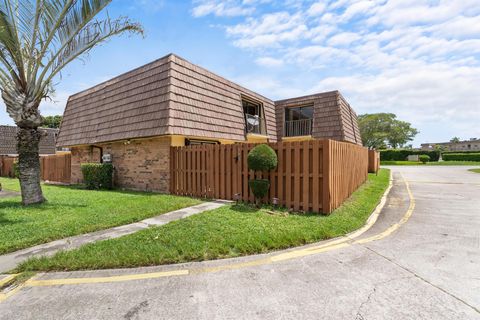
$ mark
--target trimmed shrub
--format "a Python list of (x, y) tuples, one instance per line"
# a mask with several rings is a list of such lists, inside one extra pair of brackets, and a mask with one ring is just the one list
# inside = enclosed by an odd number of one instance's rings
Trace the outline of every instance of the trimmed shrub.
[(430, 157), (427, 155), (419, 155), (419, 160), (424, 164), (425, 164), (430, 161)]
[(444, 154), (442, 155), (442, 159), (446, 161), (480, 161), (480, 153), (447, 153), (449, 154)]
[[(278, 159), (276, 154), (274, 150), (269, 146), (265, 144), (261, 144), (254, 147), (249, 153), (247, 159), (249, 169), (255, 171), (268, 171), (272, 170), (276, 168), (278, 163)], [(257, 179), (255, 180), (250, 180), (249, 183), (250, 188), (255, 197), (255, 201), (258, 207), (260, 204), (262, 199), (267, 195), (270, 185), (269, 179)]]
[(380, 150), (380, 157), (381, 161), (405, 161), (409, 155), (428, 155), (430, 158), (430, 160), (435, 162), (439, 160), (440, 155), (440, 151), (424, 151), (420, 150), (400, 149), (390, 149), (386, 150)]
[(86, 163), (81, 165), (81, 170), (83, 175), (85, 186), (86, 184), (87, 189), (95, 190), (102, 189), (113, 189), (113, 165), (110, 163)]
[(278, 161), (277, 156), (274, 150), (269, 146), (265, 144), (260, 144), (252, 149), (249, 153), (247, 158), (248, 164), (249, 169), (256, 171), (267, 171), (275, 169), (277, 167)]
[(265, 197), (268, 193), (268, 192), (270, 185), (270, 181), (267, 179), (259, 179), (255, 180), (251, 180), (249, 181), (249, 185), (256, 199), (261, 199)]

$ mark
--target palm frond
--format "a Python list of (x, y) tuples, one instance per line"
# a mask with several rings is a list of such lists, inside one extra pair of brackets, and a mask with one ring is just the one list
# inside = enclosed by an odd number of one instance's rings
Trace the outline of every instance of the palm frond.
[[(98, 21), (93, 19), (113, 0), (0, 0), (0, 88), (2, 92), (2, 97), (6, 104), (8, 113), (15, 119), (27, 119), (31, 121), (37, 115), (30, 108), (37, 108), (42, 98), (48, 95), (53, 86), (52, 81), (61, 71), (68, 64), (97, 45), (116, 35), (124, 33), (143, 33), (141, 26), (125, 18), (111, 19), (107, 15), (105, 19)], [(25, 110), (18, 110), (23, 104)], [(18, 118), (22, 112), (26, 115)]]
[(68, 40), (57, 52), (53, 53), (49, 60), (51, 62), (44, 68), (44, 73), (49, 75), (43, 79), (43, 73), (38, 80), (44, 83), (40, 91), (41, 94), (46, 87), (59, 72), (69, 63), (87, 52), (94, 47), (116, 35), (128, 32), (131, 33), (142, 33), (143, 31), (140, 25), (132, 22), (127, 18), (123, 17), (118, 19), (112, 20), (108, 18), (104, 20), (90, 23), (80, 30), (73, 38)]

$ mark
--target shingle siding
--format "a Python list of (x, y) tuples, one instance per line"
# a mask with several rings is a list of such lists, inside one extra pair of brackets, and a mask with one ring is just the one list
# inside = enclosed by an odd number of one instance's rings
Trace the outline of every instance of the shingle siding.
[(180, 135), (240, 141), (245, 141), (245, 121), (242, 104), (243, 97), (259, 101), (263, 105), (269, 141), (275, 142), (283, 136), (284, 107), (314, 103), (314, 118), (312, 136), (316, 138), (326, 138), (361, 143), (356, 114), (337, 91), (284, 100), (275, 102), (177, 56), (171, 54), (156, 61), (131, 71), (70, 97), (67, 104), (57, 144), (61, 146), (89, 145), (121, 140), (168, 135)]
[(276, 101), (275, 103), (277, 115), (277, 130), (279, 137), (283, 135), (284, 117), (284, 108), (308, 105), (313, 105), (314, 109), (312, 133), (312, 137), (320, 139), (330, 139), (355, 143), (361, 145), (360, 134), (358, 128), (357, 118), (355, 113), (350, 106), (338, 91), (331, 91), (307, 96)]
[(277, 141), (274, 108), (274, 102), (268, 99), (219, 76), (205, 69), (176, 56), (172, 56), (171, 73), (172, 94), (170, 108), (170, 124), (169, 133), (199, 136), (203, 137), (229, 139), (241, 141), (245, 141), (245, 123), (242, 104), (242, 96), (246, 96), (263, 104), (267, 126), (267, 131), (270, 141)]
[[(18, 128), (14, 126), (0, 126), (0, 155), (17, 155), (17, 132)], [(41, 155), (54, 154), (56, 153), (56, 136), (59, 130), (57, 129), (43, 128), (38, 129), (46, 133), (41, 137), (39, 147), (39, 152)]]
[(71, 96), (68, 101), (65, 112), (57, 145), (65, 146), (80, 145), (150, 136), (163, 135), (167, 133), (168, 127), (168, 106), (170, 86), (169, 77), (170, 70), (169, 65), (171, 57), (167, 56), (149, 64), (126, 73), (92, 88)]

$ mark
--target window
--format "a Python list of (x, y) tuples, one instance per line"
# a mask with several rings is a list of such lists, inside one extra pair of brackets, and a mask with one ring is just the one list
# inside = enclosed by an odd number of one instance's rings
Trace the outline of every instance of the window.
[(303, 107), (296, 107), (286, 108), (285, 111), (285, 120), (287, 121), (291, 121), (308, 119), (312, 119), (314, 110), (313, 106), (305, 106)]
[(311, 135), (314, 110), (313, 105), (306, 105), (308, 106), (294, 107), (289, 107), (285, 108), (285, 116), (284, 135), (285, 137), (300, 136), (304, 136)]
[(261, 117), (261, 104), (245, 100), (242, 100), (243, 109), (245, 114), (251, 115), (256, 116), (254, 115)]
[(266, 128), (262, 104), (258, 102), (252, 100), (242, 99), (242, 103), (245, 119), (246, 125), (245, 129), (247, 134), (255, 134), (266, 135)]

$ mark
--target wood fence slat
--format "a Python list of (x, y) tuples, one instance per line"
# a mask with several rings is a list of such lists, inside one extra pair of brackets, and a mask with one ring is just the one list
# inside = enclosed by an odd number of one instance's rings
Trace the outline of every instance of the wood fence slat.
[(285, 207), (284, 194), (283, 190), (284, 186), (284, 147), (283, 149), (284, 144), (283, 143), (279, 143), (277, 144), (278, 148), (278, 157), (277, 176), (278, 180), (277, 181), (277, 196), (279, 200), (279, 204)]
[(226, 150), (226, 168), (225, 166), (226, 172), (226, 190), (225, 199), (231, 200), (232, 198), (232, 150), (231, 145), (226, 145), (225, 152)]
[(301, 168), (302, 160), (301, 156), (304, 155), (300, 152), (301, 148), (300, 150), (301, 143), (299, 142), (295, 142), (294, 145), (294, 158), (295, 160), (293, 161), (294, 167), (294, 186), (293, 190), (294, 194), (294, 203), (293, 207), (296, 212), (300, 209), (300, 199), (301, 193), (300, 180)]
[(292, 167), (292, 160), (291, 156), (292, 150), (292, 144), (287, 142), (286, 147), (286, 154), (285, 163), (286, 167), (285, 184), (285, 205), (287, 208), (291, 208), (292, 192), (292, 177), (291, 173)]
[[(280, 205), (297, 210), (329, 213), (342, 204), (368, 177), (368, 171), (371, 164), (371, 153), (365, 148), (348, 143), (329, 140), (314, 140), (312, 141), (271, 143), (270, 145), (278, 154), (278, 168), (270, 172), (255, 172), (248, 170), (247, 157), (249, 152), (255, 145), (246, 143), (230, 145), (208, 145), (171, 148), (171, 175), (170, 188), (172, 193), (216, 198), (233, 199), (236, 193), (240, 193), (243, 201), (255, 201), (248, 185), (249, 180), (255, 178), (270, 178), (271, 187), (265, 201), (269, 202), (276, 197)], [(43, 178), (62, 180), (70, 175), (67, 157), (61, 158), (46, 158), (41, 160)], [(2, 170), (0, 174), (5, 175), (7, 158), (1, 157)]]
[(307, 212), (310, 210), (309, 206), (310, 200), (309, 198), (310, 190), (309, 186), (310, 182), (310, 141), (304, 141), (302, 146), (303, 152), (303, 175), (302, 180), (303, 178), (303, 183), (302, 198), (303, 202), (302, 207), (303, 205), (303, 211)]
[(243, 177), (243, 190), (242, 197), (243, 201), (247, 202), (249, 199), (249, 185), (248, 187), (249, 173), (247, 160), (248, 150), (248, 146), (245, 142), (245, 144), (242, 144), (242, 161), (243, 167), (242, 165)]

